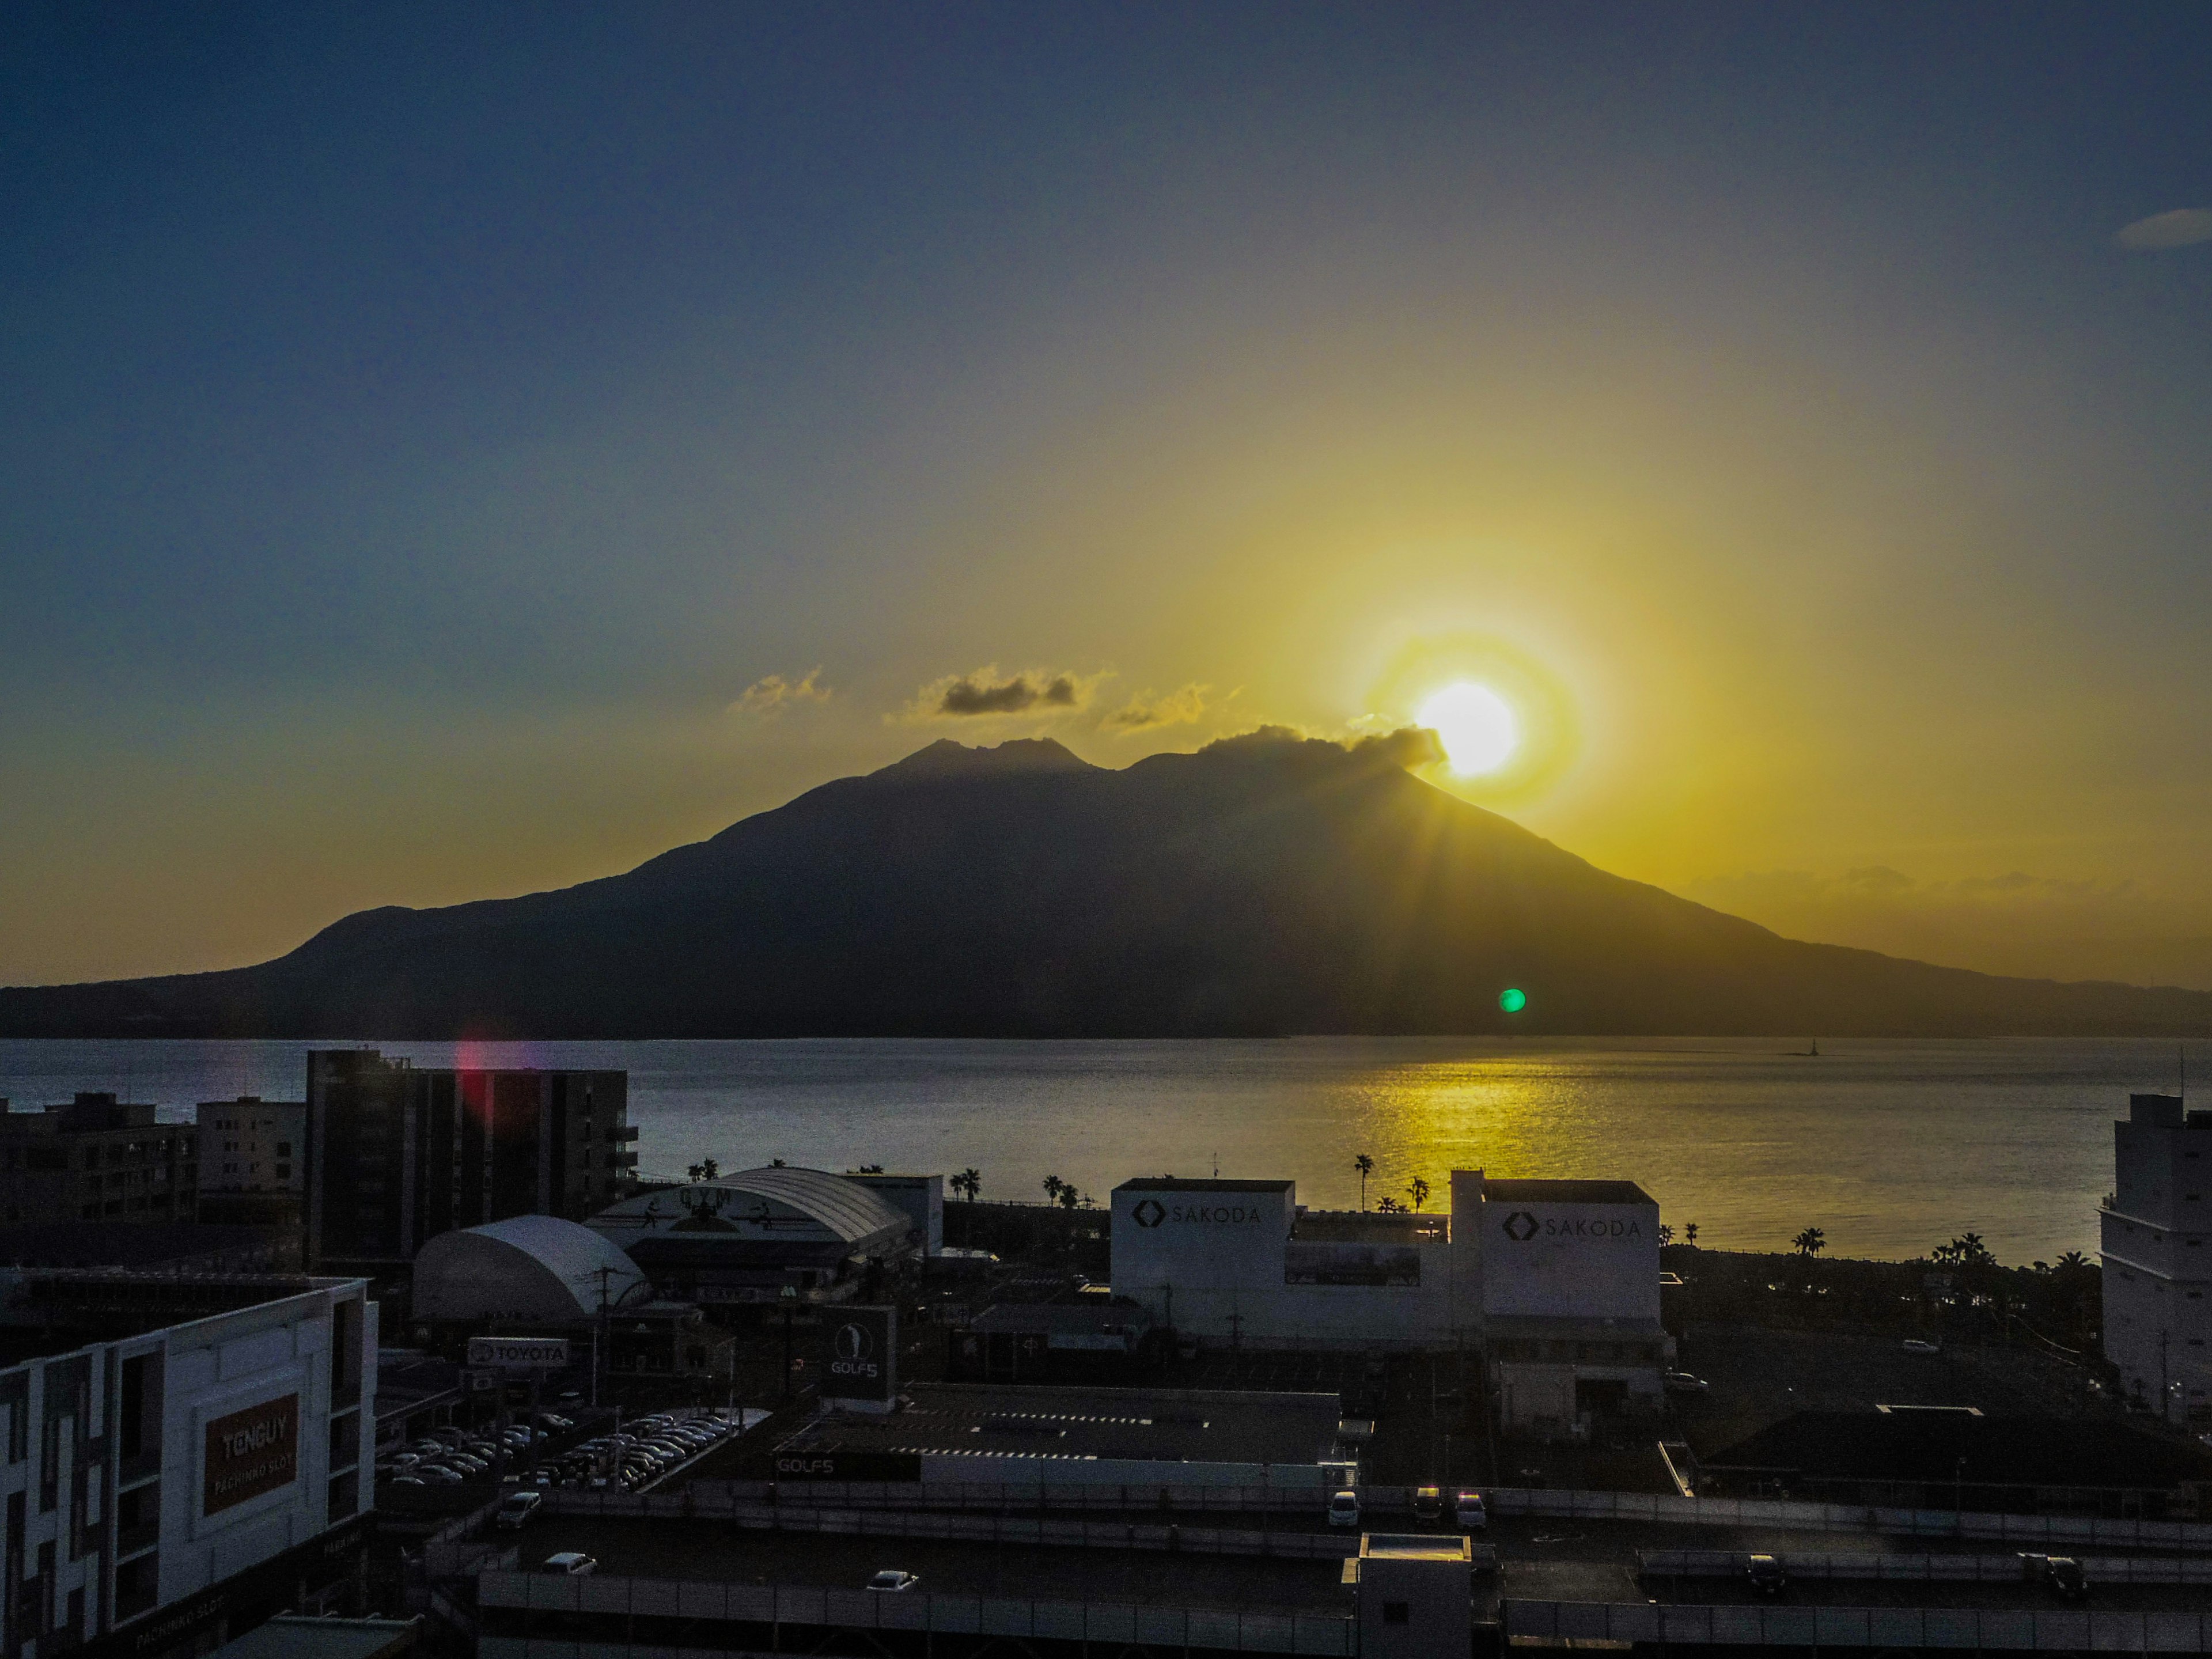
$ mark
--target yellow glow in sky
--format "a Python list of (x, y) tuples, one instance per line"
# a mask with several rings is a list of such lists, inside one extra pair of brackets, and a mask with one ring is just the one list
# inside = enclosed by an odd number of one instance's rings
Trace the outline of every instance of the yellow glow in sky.
[(1519, 726), (1509, 705), (1486, 685), (1459, 681), (1432, 695), (1421, 706), (1416, 716), (1419, 724), (1436, 732), (1443, 747), (1450, 770), (1460, 775), (1479, 775), (1495, 772), (1513, 757), (1520, 740)]

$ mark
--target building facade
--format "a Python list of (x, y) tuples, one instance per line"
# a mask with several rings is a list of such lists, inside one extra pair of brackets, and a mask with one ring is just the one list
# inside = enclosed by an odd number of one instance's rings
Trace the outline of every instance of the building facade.
[(199, 1167), (196, 1125), (158, 1123), (153, 1104), (121, 1102), (112, 1093), (80, 1093), (69, 1103), (46, 1106), (41, 1112), (0, 1112), (0, 1224), (25, 1224), (82, 1221), (172, 1222), (197, 1219)]
[(389, 1273), (412, 1261), (422, 1243), (443, 1232), (520, 1215), (546, 1214), (579, 1222), (629, 1194), (634, 1183), (635, 1130), (628, 1123), (626, 1072), (416, 1068), (371, 1050), (337, 1050), (309, 1054), (304, 1139), (306, 1250), (312, 1270)]
[(1310, 1212), (1297, 1205), (1291, 1182), (1141, 1177), (1114, 1189), (1112, 1218), (1113, 1290), (1180, 1334), (1213, 1346), (1483, 1348), (1504, 1422), (1545, 1435), (1571, 1433), (1596, 1413), (1656, 1411), (1668, 1346), (1660, 1316), (1658, 1206), (1632, 1182), (1488, 1180), (1481, 1170), (1451, 1173), (1449, 1212), (1432, 1214)]
[[(5, 1518), (0, 1548), (10, 1594), (0, 1599), (0, 1650), (10, 1655), (74, 1650), (158, 1656), (195, 1652), (229, 1626), (295, 1606), (356, 1557), (371, 1492), (376, 1310), (361, 1281), (289, 1280), (271, 1293), (226, 1284), (198, 1287), (245, 1305), (167, 1326), (157, 1310), (179, 1300), (175, 1280), (148, 1281), (136, 1297), (128, 1274), (0, 1272), (0, 1336), (21, 1358), (0, 1371), (0, 1502)], [(42, 1340), (57, 1308), (82, 1323), (96, 1307), (103, 1322), (143, 1328), (137, 1334), (78, 1346)]]
[(196, 1109), (201, 1156), (199, 1193), (204, 1219), (243, 1223), (297, 1224), (306, 1186), (305, 1139), (307, 1108), (303, 1102), (264, 1101), (258, 1097), (242, 1096), (234, 1100), (201, 1103)]
[(2130, 1116), (2115, 1123), (2115, 1189), (2100, 1215), (2105, 1355), (2118, 1368), (2124, 1391), (2172, 1421), (2212, 1415), (2212, 1110), (2188, 1110), (2178, 1096), (2131, 1095)]

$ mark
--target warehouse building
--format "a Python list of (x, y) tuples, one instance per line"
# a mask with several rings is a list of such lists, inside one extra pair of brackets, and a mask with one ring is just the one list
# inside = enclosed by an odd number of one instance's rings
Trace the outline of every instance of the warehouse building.
[(1595, 1413), (1658, 1409), (1668, 1344), (1660, 1317), (1658, 1206), (1632, 1182), (1499, 1180), (1462, 1170), (1450, 1176), (1450, 1211), (1441, 1214), (1310, 1212), (1297, 1204), (1292, 1182), (1154, 1177), (1124, 1182), (1112, 1194), (1114, 1292), (1139, 1303), (1162, 1324), (1211, 1346), (1485, 1348), (1503, 1422), (1539, 1434), (1568, 1433)]
[(787, 1285), (810, 1304), (872, 1299), (885, 1267), (921, 1255), (927, 1234), (913, 1216), (856, 1180), (816, 1170), (772, 1166), (641, 1194), (592, 1216), (587, 1225), (635, 1263), (665, 1296), (711, 1307), (775, 1304)]
[(0, 1330), (14, 1362), (0, 1372), (0, 1430), (6, 1437), (4, 1565), (12, 1594), (0, 1599), (0, 1645), (6, 1651), (126, 1653), (149, 1659), (194, 1651), (285, 1607), (308, 1609), (357, 1565), (372, 1499), (369, 1430), (374, 1419), (377, 1311), (361, 1280), (193, 1279), (51, 1269), (0, 1273)]

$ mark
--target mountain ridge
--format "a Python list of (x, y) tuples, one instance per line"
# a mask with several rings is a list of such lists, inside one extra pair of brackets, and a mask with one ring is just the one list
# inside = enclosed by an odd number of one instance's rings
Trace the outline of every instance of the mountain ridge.
[[(866, 775), (834, 780), (620, 873), (543, 892), (422, 909), (384, 905), (341, 918), (270, 962), (205, 974), (0, 990), (0, 1035), (238, 1036), (1172, 1036), (1504, 1032), (1642, 1035), (2191, 1035), (2212, 1030), (2212, 993), (1999, 977), (1799, 940), (1603, 870), (1503, 817), (1430, 787), (1404, 769), (1428, 752), (1426, 734), (1398, 733), (1348, 747), (1266, 730), (1116, 769), (1091, 765), (1048, 738), (975, 749), (942, 740)], [(1528, 992), (1528, 1011), (1507, 1017), (1495, 999), (1510, 984)]]

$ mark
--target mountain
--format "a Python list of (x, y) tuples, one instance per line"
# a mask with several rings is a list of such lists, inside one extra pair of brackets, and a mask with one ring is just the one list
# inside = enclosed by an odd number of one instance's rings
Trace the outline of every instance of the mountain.
[[(1183, 1036), (1438, 1032), (1844, 1035), (2160, 1035), (2212, 1033), (2212, 994), (2002, 978), (1784, 939), (1758, 926), (1606, 872), (1498, 817), (1424, 785), (1403, 769), (1413, 732), (1352, 747), (1262, 732), (1108, 770), (1042, 738), (975, 750), (942, 741), (873, 775), (837, 781), (624, 873), (560, 890), (429, 910), (385, 908), (344, 917), (283, 958), (228, 972), (0, 992), (0, 1035), (345, 1036)], [(1527, 993), (1527, 1010), (1509, 1018), (1497, 1000), (1508, 986)]]

